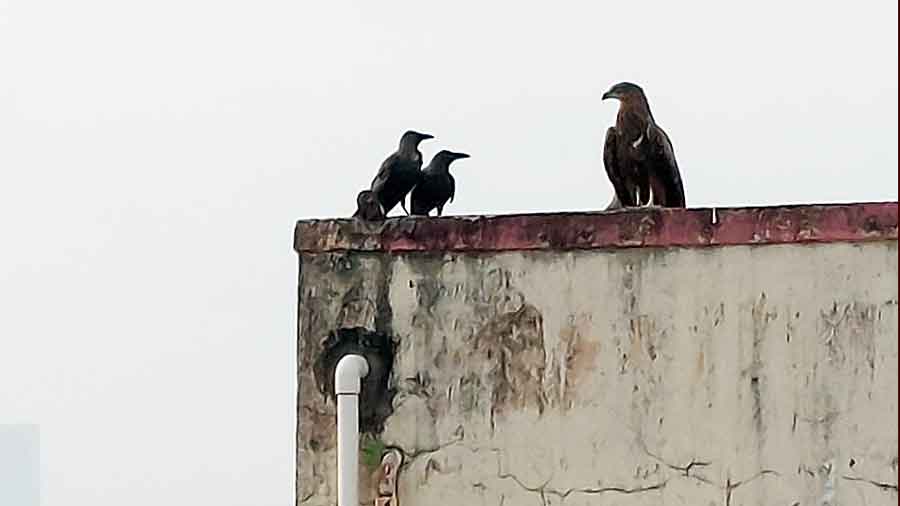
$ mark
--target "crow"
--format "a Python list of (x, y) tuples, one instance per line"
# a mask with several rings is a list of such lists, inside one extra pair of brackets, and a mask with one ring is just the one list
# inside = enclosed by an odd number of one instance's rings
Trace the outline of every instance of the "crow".
[(385, 160), (371, 185), (371, 189), (380, 205), (385, 216), (400, 202), (403, 211), (408, 215), (405, 203), (406, 195), (420, 182), (421, 176), (422, 156), (418, 148), (419, 143), (424, 140), (434, 138), (430, 135), (410, 130), (404, 133), (401, 137), (398, 150)]
[(449, 165), (457, 159), (470, 158), (468, 154), (442, 150), (435, 155), (429, 164), (422, 172), (422, 179), (412, 191), (411, 198), (412, 215), (428, 215), (432, 209), (437, 209), (437, 216), (441, 216), (443, 208), (448, 201), (452, 203), (455, 193), (455, 180), (449, 171)]
[(357, 197), (357, 210), (352, 217), (367, 221), (381, 221), (385, 219), (385, 216), (373, 192), (369, 190), (362, 190)]

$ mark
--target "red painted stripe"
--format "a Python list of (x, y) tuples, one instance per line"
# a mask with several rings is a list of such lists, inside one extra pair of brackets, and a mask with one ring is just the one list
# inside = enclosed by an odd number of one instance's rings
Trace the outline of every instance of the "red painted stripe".
[(350, 250), (391, 252), (556, 250), (641, 247), (693, 247), (820, 242), (846, 242), (898, 240), (898, 202), (862, 203), (744, 208), (650, 209), (581, 213), (561, 213), (435, 218), (392, 218), (382, 223), (368, 224), (349, 219), (300, 220), (295, 230), (295, 250), (299, 252), (321, 252)]

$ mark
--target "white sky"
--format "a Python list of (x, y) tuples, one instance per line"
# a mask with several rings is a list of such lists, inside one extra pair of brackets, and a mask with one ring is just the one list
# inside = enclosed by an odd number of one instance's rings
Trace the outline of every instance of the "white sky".
[(611, 84), (626, 79), (644, 86), (656, 119), (672, 138), (691, 206), (897, 200), (897, 3), (892, 1), (622, 2), (349, 2), (166, 0), (0, 0), (0, 423), (40, 423), (44, 505), (144, 506), (163, 504), (285, 505), (293, 502), (296, 257), (291, 248), (293, 221), (299, 218), (352, 214), (356, 192), (365, 187), (408, 127), (436, 135), (422, 146), (427, 159), (440, 148), (468, 152), (473, 158), (455, 163), (457, 199), (445, 209), (450, 214), (597, 209), (606, 206), (612, 193), (602, 166), (602, 141), (618, 105), (599, 98)]

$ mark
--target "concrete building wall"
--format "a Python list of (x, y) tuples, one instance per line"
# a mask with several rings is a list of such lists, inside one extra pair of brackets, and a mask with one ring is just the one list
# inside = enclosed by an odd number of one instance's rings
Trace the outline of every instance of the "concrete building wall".
[[(385, 333), (396, 342), (385, 408), (365, 443), (367, 452), (388, 445), (401, 448), (407, 459), (399, 478), (402, 505), (809, 505), (896, 505), (898, 461), (897, 204), (719, 211), (714, 224), (707, 210), (517, 217), (495, 221), (400, 219), (379, 226), (337, 221), (299, 223), (295, 245), (301, 257), (299, 320), (297, 503), (327, 506), (335, 502), (334, 405), (316, 368), (330, 333), (340, 328), (362, 328)], [(372, 491), (365, 462), (360, 495), (371, 505)]]

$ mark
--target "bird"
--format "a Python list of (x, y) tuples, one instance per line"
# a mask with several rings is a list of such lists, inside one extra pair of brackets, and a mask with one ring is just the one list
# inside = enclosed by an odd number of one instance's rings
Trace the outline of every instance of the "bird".
[(405, 214), (409, 215), (405, 203), (406, 195), (417, 185), (421, 178), (422, 156), (418, 148), (419, 144), (424, 140), (433, 139), (432, 135), (409, 130), (404, 133), (400, 140), (398, 150), (385, 159), (371, 185), (370, 190), (374, 193), (385, 217), (399, 202)]
[(649, 204), (665, 207), (682, 208), (686, 206), (684, 189), (671, 141), (665, 131), (656, 124), (644, 92), (640, 86), (627, 82), (619, 82), (602, 95), (602, 100), (617, 99), (620, 103), (615, 125), (607, 130), (603, 157), (606, 171), (622, 207), (632, 207)]
[(452, 203), (455, 193), (455, 180), (449, 171), (449, 166), (453, 161), (471, 157), (468, 154), (443, 150), (435, 155), (427, 166), (422, 172), (422, 179), (412, 191), (411, 196), (411, 215), (428, 215), (433, 209), (437, 209), (437, 216), (441, 216), (443, 208), (448, 201)]
[(357, 196), (357, 209), (352, 217), (366, 221), (381, 221), (386, 218), (378, 202), (374, 193), (370, 190), (361, 190)]

